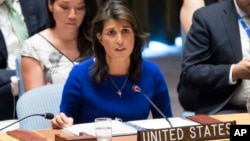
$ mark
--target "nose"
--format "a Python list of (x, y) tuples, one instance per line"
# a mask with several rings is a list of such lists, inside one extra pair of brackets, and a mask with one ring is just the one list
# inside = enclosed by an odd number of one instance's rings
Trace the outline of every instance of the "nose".
[(119, 43), (119, 45), (123, 43), (123, 39), (122, 34), (117, 34), (117, 36), (116, 41), (118, 45)]
[(76, 12), (75, 8), (72, 8), (70, 11), (69, 16), (67, 16), (71, 19), (75, 19), (76, 17)]

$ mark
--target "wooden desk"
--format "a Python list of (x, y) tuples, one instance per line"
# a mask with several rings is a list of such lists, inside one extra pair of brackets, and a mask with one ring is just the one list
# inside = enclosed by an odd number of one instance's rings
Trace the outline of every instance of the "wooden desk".
[[(211, 117), (213, 117), (217, 119), (225, 122), (227, 121), (231, 121), (236, 120), (236, 123), (239, 124), (250, 124), (250, 115), (247, 113), (243, 113), (239, 114), (231, 114), (215, 115), (211, 115)], [(61, 130), (55, 130), (47, 129), (45, 130), (41, 130), (33, 131), (36, 133), (40, 135), (40, 136), (44, 136), (48, 138), (50, 140), (48, 141), (52, 141), (56, 140), (54, 139), (55, 134), (59, 134), (63, 136), (68, 136), (73, 135), (65, 132)], [(135, 135), (131, 135), (133, 136), (128, 136), (114, 137), (113, 136), (112, 141), (135, 141), (137, 140), (137, 136)], [(5, 133), (1, 133), (0, 136), (0, 141), (18, 141), (18, 140), (9, 136)], [(229, 139), (224, 139), (227, 140)]]
[(213, 117), (217, 119), (225, 122), (227, 121), (231, 121), (236, 120), (236, 124), (243, 124), (247, 125), (245, 124), (250, 124), (250, 114), (248, 113), (243, 113), (239, 114), (231, 114), (215, 115), (211, 115), (211, 117)]
[[(40, 130), (38, 131), (34, 131), (37, 133), (50, 139), (52, 140), (50, 141), (54, 141), (55, 139), (55, 134), (59, 134), (63, 136), (68, 136), (72, 135), (72, 134), (64, 132), (61, 130), (51, 130), (53, 131), (49, 130)], [(112, 137), (112, 141), (137, 141), (137, 136), (135, 135), (131, 135), (133, 136), (128, 136), (116, 137)], [(1, 140), (1, 135), (0, 138)]]
[[(60, 134), (62, 136), (71, 136), (72, 134), (64, 132), (65, 131), (59, 130), (45, 129), (47, 130), (40, 130), (34, 131), (34, 132), (43, 137), (45, 137), (49, 140), (47, 141), (54, 141), (55, 139), (55, 134)], [(112, 141), (135, 141), (137, 140), (137, 136), (136, 135), (132, 135), (130, 136), (126, 136), (116, 137), (112, 137)], [(9, 136), (5, 133), (0, 133), (0, 141), (20, 141), (16, 139), (10, 136)]]

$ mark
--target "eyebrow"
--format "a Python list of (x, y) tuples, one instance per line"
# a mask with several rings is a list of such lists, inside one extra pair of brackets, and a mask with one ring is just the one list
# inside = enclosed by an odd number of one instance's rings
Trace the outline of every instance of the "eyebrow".
[[(78, 5), (86, 5), (85, 2), (80, 2), (78, 3), (76, 4)], [(71, 2), (67, 1), (61, 1), (61, 3), (69, 4)]]

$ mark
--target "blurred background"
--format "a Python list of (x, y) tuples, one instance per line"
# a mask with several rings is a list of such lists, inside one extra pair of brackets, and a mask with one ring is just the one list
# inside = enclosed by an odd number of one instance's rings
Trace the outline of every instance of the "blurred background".
[[(180, 8), (182, 4), (182, 0), (125, 0), (134, 11), (137, 16), (144, 31), (151, 33), (151, 40), (156, 41), (157, 41), (170, 45), (174, 45), (175, 43), (176, 37), (180, 36), (180, 25), (179, 14)], [(97, 0), (97, 4), (101, 5), (105, 0)]]

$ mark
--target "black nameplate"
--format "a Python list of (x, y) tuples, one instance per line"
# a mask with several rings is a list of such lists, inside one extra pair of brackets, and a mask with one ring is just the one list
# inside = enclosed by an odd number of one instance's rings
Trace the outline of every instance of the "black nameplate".
[(179, 141), (202, 140), (222, 139), (229, 138), (230, 136), (230, 126), (236, 124), (236, 121), (228, 121), (230, 122), (211, 123), (213, 124), (197, 125), (191, 126), (177, 127), (171, 128), (146, 130), (140, 131), (137, 132), (137, 141), (173, 141), (171, 140)]
[(250, 137), (250, 125), (231, 125), (230, 128), (230, 141), (247, 141), (245, 140), (249, 141)]

